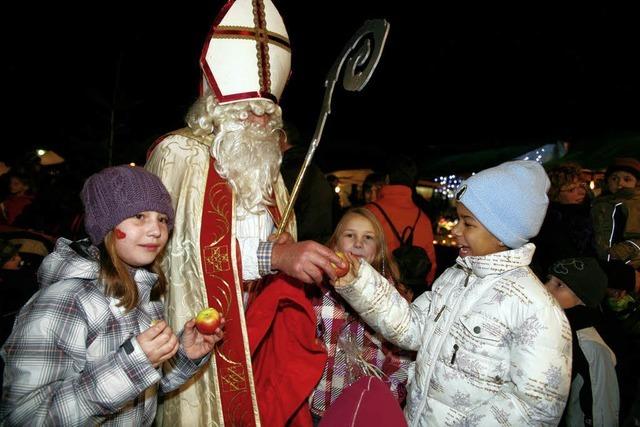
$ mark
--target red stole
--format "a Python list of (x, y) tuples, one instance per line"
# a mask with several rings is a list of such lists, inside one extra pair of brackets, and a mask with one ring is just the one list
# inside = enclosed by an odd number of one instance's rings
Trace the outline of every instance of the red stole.
[[(220, 177), (215, 170), (215, 160), (211, 158), (209, 166), (202, 212), (200, 242), (202, 267), (209, 306), (218, 309), (225, 318), (225, 337), (215, 351), (215, 359), (224, 426), (259, 426), (261, 418), (264, 425), (311, 426), (311, 419), (306, 400), (320, 378), (326, 361), (326, 350), (315, 338), (316, 320), (313, 307), (304, 294), (301, 284), (286, 276), (279, 276), (263, 289), (259, 286), (253, 291), (258, 295), (247, 314), (246, 321), (242, 298), (242, 279), (241, 256), (234, 232), (234, 198), (227, 181)], [(271, 206), (269, 212), (277, 227), (281, 217), (277, 206)], [(254, 376), (251, 362), (256, 363)], [(260, 397), (260, 412), (257, 395)]]
[(223, 423), (229, 426), (260, 426), (260, 419), (255, 390), (242, 296), (242, 275), (240, 251), (235, 238), (233, 219), (235, 209), (232, 192), (226, 181), (217, 174), (214, 165), (215, 161), (212, 157), (209, 166), (202, 214), (200, 242), (201, 260), (207, 294), (208, 305), (219, 310), (225, 318), (225, 336), (222, 344), (217, 346), (215, 352), (215, 360), (218, 376), (219, 396), (221, 400)]

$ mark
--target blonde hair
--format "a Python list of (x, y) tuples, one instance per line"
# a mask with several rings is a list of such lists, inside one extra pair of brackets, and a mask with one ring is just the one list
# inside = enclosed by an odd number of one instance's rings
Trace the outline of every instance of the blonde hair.
[(399, 271), (396, 263), (389, 255), (384, 232), (380, 223), (374, 214), (369, 209), (362, 207), (349, 209), (342, 217), (329, 240), (325, 245), (335, 250), (337, 247), (337, 243), (346, 226), (346, 222), (350, 216), (359, 216), (363, 217), (369, 221), (373, 227), (376, 246), (376, 253), (371, 264), (374, 269), (397, 283), (399, 278)]
[[(100, 266), (99, 279), (105, 286), (105, 291), (106, 295), (120, 300), (118, 306), (124, 307), (127, 312), (136, 307), (139, 301), (138, 289), (136, 284), (132, 277), (128, 266), (120, 258), (117, 254), (113, 235), (113, 231), (109, 231), (105, 237), (103, 243), (99, 246), (100, 252)], [(158, 280), (151, 291), (151, 300), (158, 300), (165, 293), (167, 286), (167, 281), (161, 267), (161, 262), (164, 252), (164, 248), (147, 269), (158, 276)]]

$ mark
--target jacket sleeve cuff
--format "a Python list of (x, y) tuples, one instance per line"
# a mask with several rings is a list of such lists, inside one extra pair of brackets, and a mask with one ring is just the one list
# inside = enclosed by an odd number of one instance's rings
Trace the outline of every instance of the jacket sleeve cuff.
[[(187, 355), (181, 343), (178, 350), (174, 357), (164, 363), (164, 375), (160, 382), (160, 389), (162, 393), (166, 393), (176, 389), (182, 385), (200, 369), (208, 363), (210, 358), (210, 353), (198, 359), (192, 360)], [(179, 338), (181, 342), (181, 331)]]
[(205, 365), (208, 361), (211, 355), (211, 353), (205, 355), (197, 359), (190, 359), (186, 353), (182, 344), (181, 343), (175, 358), (176, 362), (175, 363), (176, 366), (181, 366), (185, 372), (191, 372), (195, 373), (199, 368)]
[(131, 338), (129, 352), (123, 345), (114, 353), (101, 360), (87, 365), (77, 384), (76, 394), (82, 398), (81, 404), (86, 405), (89, 412), (93, 412), (96, 406), (102, 409), (98, 412), (105, 415), (118, 410), (145, 390), (160, 380), (160, 375), (152, 366), (145, 354), (135, 340), (135, 338)]
[(349, 283), (340, 283), (342, 284), (335, 283), (334, 287), (338, 293), (344, 296), (346, 295), (350, 295), (357, 291), (358, 289), (364, 287), (361, 279), (363, 275), (364, 265), (363, 261), (361, 259), (358, 269), (355, 273), (355, 276), (353, 281)]
[(258, 244), (257, 254), (258, 268), (259, 274), (262, 278), (267, 275), (276, 273), (276, 271), (273, 271), (271, 267), (271, 259), (273, 247), (274, 242), (262, 241)]
[(116, 353), (116, 362), (121, 369), (123, 369), (126, 374), (131, 380), (134, 385), (138, 388), (138, 393), (143, 391), (160, 380), (161, 376), (157, 369), (154, 368), (134, 336), (127, 341), (131, 344), (133, 351), (129, 351), (124, 344)]

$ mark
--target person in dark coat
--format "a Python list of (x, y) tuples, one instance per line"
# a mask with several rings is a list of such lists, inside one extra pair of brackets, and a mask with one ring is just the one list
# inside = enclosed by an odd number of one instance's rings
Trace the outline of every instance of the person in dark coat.
[(36, 278), (32, 271), (22, 268), (24, 263), (19, 253), (21, 245), (13, 243), (10, 240), (0, 239), (0, 346), (7, 338), (11, 332), (16, 314), (27, 301), (37, 290)]
[[(297, 223), (298, 241), (313, 240), (320, 243), (326, 242), (333, 232), (333, 204), (334, 192), (321, 170), (315, 163), (311, 162), (302, 183), (294, 208)], [(305, 159), (308, 147), (297, 145), (298, 141), (297, 132), (288, 126), (286, 132), (282, 134), (280, 145), (283, 155), (281, 167), (281, 173), (287, 189), (291, 193), (294, 185)]]
[(586, 183), (581, 177), (581, 166), (575, 163), (565, 163), (547, 172), (551, 183), (548, 195), (550, 202), (544, 221), (539, 233), (532, 241), (537, 247), (530, 267), (539, 277), (543, 277), (554, 262), (560, 259), (574, 257), (595, 257), (594, 231), (590, 213), (590, 199)]
[[(37, 283), (34, 271), (27, 268), (23, 268), (24, 263), (19, 253), (21, 245), (14, 243), (9, 240), (0, 238), (0, 346), (5, 342), (11, 333), (16, 315), (22, 307), (37, 290)], [(3, 381), (4, 362), (0, 358), (0, 389), (2, 389)]]

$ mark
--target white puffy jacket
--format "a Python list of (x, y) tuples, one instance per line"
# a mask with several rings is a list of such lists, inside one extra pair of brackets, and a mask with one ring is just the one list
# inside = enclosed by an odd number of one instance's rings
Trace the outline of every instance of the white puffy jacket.
[(571, 377), (571, 331), (563, 311), (528, 267), (535, 248), (534, 244), (527, 244), (520, 248), (480, 257), (458, 258), (455, 266), (446, 270), (434, 283), (433, 290), (424, 294), (411, 304), (407, 303), (387, 281), (364, 261), (359, 269), (355, 283), (335, 288), (367, 322), (392, 342), (403, 348), (418, 351), (414, 376), (409, 385), (405, 415), (410, 426), (494, 426), (557, 425), (569, 394)]

